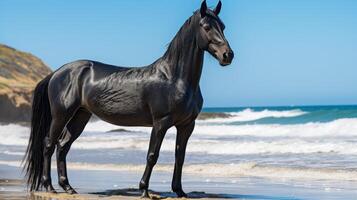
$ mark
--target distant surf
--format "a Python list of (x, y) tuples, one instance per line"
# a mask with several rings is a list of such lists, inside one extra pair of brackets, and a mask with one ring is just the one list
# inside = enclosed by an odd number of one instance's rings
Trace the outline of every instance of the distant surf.
[[(223, 123), (236, 122), (240, 122), (251, 121), (269, 117), (279, 118), (288, 117), (294, 117), (306, 114), (306, 112), (302, 111), (299, 109), (288, 110), (282, 111), (277, 111), (265, 109), (261, 111), (255, 111), (250, 108), (248, 108), (238, 112), (231, 112), (225, 113), (227, 116), (223, 118), (217, 117), (214, 115), (210, 118), (207, 117), (205, 120), (198, 120), (201, 121), (210, 122)], [(219, 114), (218, 112), (217, 115)]]

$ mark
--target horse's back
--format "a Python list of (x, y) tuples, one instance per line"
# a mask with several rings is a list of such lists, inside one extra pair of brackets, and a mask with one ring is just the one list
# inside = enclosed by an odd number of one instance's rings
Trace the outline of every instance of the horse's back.
[(92, 81), (98, 81), (111, 75), (115, 73), (125, 72), (134, 68), (126, 67), (116, 66), (90, 60), (78, 60), (73, 62), (68, 63), (62, 66), (57, 70), (54, 73), (51, 79), (50, 84), (54, 88), (63, 88), (64, 85), (74, 85), (83, 84), (84, 80), (90, 77)]

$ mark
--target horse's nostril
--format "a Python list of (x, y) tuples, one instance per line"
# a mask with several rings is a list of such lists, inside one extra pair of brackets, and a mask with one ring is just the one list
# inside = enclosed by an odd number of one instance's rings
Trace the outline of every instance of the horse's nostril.
[(223, 55), (223, 58), (226, 59), (229, 57), (229, 53), (225, 52)]
[(234, 55), (233, 51), (228, 51), (224, 53), (223, 54), (223, 59), (229, 61), (227, 60), (232, 60), (234, 56)]

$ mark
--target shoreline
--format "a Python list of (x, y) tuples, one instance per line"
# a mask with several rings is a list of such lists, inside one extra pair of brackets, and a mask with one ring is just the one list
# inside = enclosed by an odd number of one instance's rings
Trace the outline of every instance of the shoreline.
[[(355, 181), (325, 181), (297, 180), (271, 179), (252, 177), (241, 177), (237, 178), (229, 177), (209, 177), (196, 174), (183, 174), (183, 188), (190, 198), (206, 200), (224, 199), (271, 200), (316, 200), (353, 199), (357, 193)], [(8, 181), (0, 181), (0, 199), (7, 199), (18, 200), (29, 199), (33, 200), (66, 199), (116, 199), (120, 200), (125, 199), (140, 199), (141, 193), (137, 188), (142, 172), (134, 171), (107, 171), (85, 170), (73, 169), (68, 171), (71, 185), (80, 193), (74, 196), (65, 194), (62, 189), (58, 186), (56, 170), (51, 170), (53, 184), (56, 190), (59, 194), (55, 195), (42, 192), (37, 192), (33, 195), (26, 192), (26, 187), (21, 180), (21, 168), (2, 165), (0, 165), (0, 179), (7, 179)], [(154, 170), (150, 183), (150, 189), (157, 199), (175, 199), (176, 195), (171, 190), (171, 186), (172, 172), (162, 172)]]
[[(56, 191), (59, 193), (49, 193), (40, 191), (36, 192), (28, 192), (25, 190), (17, 190), (24, 187), (22, 180), (10, 179), (0, 179), (0, 199), (19, 200), (51, 200), (55, 199), (60, 200), (95, 200), (99, 199), (108, 200), (132, 200), (141, 199), (141, 190), (134, 188), (129, 188), (111, 189), (98, 192), (88, 192), (70, 195), (61, 191)], [(226, 199), (231, 199), (272, 200), (302, 200), (302, 199), (293, 197), (285, 196), (273, 196), (257, 194), (234, 194), (216, 193), (212, 193), (200, 191), (192, 191), (187, 193), (188, 197), (186, 198), (177, 198), (175, 193), (169, 191), (149, 190), (150, 199), (158, 200), (161, 199), (173, 200), (188, 199), (213, 200)], [(18, 188), (16, 190), (6, 190), (9, 186)]]
[[(326, 181), (346, 181), (357, 182), (357, 170), (318, 168), (288, 167), (282, 167), (258, 164), (253, 162), (246, 162), (248, 163), (226, 164), (219, 163), (214, 164), (210, 163), (204, 164), (186, 164), (183, 169), (183, 173), (190, 176), (194, 176), (214, 178), (240, 178), (245, 177), (273, 179), (284, 179), (294, 181), (304, 180), (309, 181), (325, 180)], [(88, 171), (108, 171), (113, 173), (117, 172), (126, 173), (124, 172), (133, 173), (139, 173), (143, 172), (145, 168), (145, 164), (127, 164), (91, 163), (67, 162), (67, 170)], [(174, 170), (174, 166), (171, 164), (157, 164), (155, 167), (155, 171), (161, 173), (169, 173)], [(0, 160), (0, 165), (6, 165), (12, 167), (21, 167), (20, 161), (8, 161)], [(51, 168), (52, 170), (56, 170), (56, 163), (52, 161)]]
[[(13, 190), (9, 189), (10, 187), (19, 189), (25, 187), (23, 181), (18, 179), (0, 179), (0, 199), (5, 199), (20, 200), (24, 199), (37, 200), (41, 199), (41, 200), (62, 199), (70, 199), (79, 200), (83, 199), (92, 200), (98, 199), (119, 200), (126, 200), (141, 199), (141, 190), (134, 188), (112, 189), (99, 192), (83, 193), (70, 195), (61, 191), (57, 193), (37, 192), (28, 192), (25, 190)], [(241, 198), (235, 195), (225, 194), (218, 194), (195, 191), (191, 192), (187, 193), (188, 197), (183, 199), (194, 199), (209, 200), (228, 199)], [(161, 192), (150, 190), (149, 189), (150, 199), (170, 199), (175, 200), (184, 198), (175, 198), (176, 194), (172, 192)]]

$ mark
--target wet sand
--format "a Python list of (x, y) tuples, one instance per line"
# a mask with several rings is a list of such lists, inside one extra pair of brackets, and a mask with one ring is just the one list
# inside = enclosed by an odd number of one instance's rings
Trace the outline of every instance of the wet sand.
[[(0, 194), (0, 199), (19, 200), (25, 199), (36, 200), (47, 200), (56, 199), (65, 200), (67, 199), (80, 200), (84, 199), (89, 200), (101, 199), (116, 200), (124, 200), (141, 199), (141, 191), (137, 189), (133, 188), (118, 189), (114, 190), (109, 190), (101, 192), (84, 194), (77, 194), (71, 195), (64, 193), (57, 193), (57, 194), (42, 192), (25, 192), (27, 191), (22, 189), (25, 187), (23, 181), (19, 180), (7, 179), (0, 179), (0, 186), (1, 189)], [(231, 197), (223, 194), (211, 194), (203, 192), (192, 192), (188, 193), (188, 198), (175, 198), (175, 194), (171, 192), (164, 192), (150, 191), (150, 195), (151, 199), (168, 199), (172, 200), (179, 199), (198, 199), (206, 200), (226, 199)]]
[[(273, 178), (246, 177), (242, 176), (238, 177), (213, 177), (201, 176), (198, 174), (184, 174), (183, 179), (183, 190), (188, 193), (190, 199), (200, 199), (204, 200), (227, 199), (266, 200), (320, 200), (355, 199), (357, 193), (355, 181), (337, 181), (317, 180), (313, 181), (304, 179), (300, 180), (297, 179), (293, 180)], [(141, 177), (141, 171), (105, 171), (78, 169), (69, 169), (69, 175), (71, 184), (79, 194), (77, 195), (66, 195), (57, 183), (57, 174), (55, 170), (52, 170), (52, 179), (54, 187), (59, 194), (50, 194), (42, 192), (28, 193), (25, 184), (19, 179), (22, 179), (21, 168), (5, 165), (0, 165), (0, 199), (19, 200), (27, 199), (34, 200), (71, 199), (140, 199), (141, 193), (138, 189), (138, 183)], [(177, 199), (175, 194), (171, 190), (171, 185), (172, 173), (156, 171), (154, 170), (150, 183), (151, 192), (153, 199)]]

